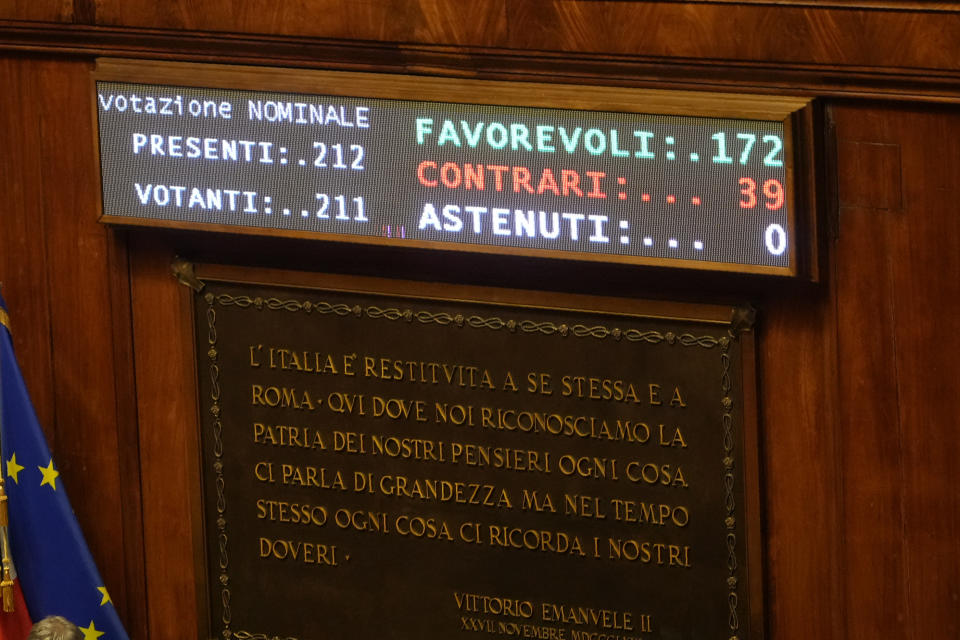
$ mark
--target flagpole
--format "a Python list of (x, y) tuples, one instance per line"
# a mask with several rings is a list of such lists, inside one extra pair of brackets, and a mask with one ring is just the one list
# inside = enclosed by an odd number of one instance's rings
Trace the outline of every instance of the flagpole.
[(2, 558), (3, 572), (0, 581), (0, 594), (2, 594), (2, 610), (7, 613), (15, 611), (13, 592), (14, 583), (11, 572), (11, 559), (9, 546), (7, 496), (5, 492), (3, 480), (0, 478), (0, 544), (2, 544)]
[[(5, 489), (3, 446), (2, 438), (0, 438), (0, 546), (2, 546), (2, 578), (0, 578), (0, 596), (3, 612), (9, 613), (15, 611), (13, 590), (14, 584), (11, 572), (11, 557), (8, 531), (9, 523), (8, 498)], [(11, 331), (9, 316), (4, 308), (0, 307), (0, 323), (2, 330)], [(2, 409), (3, 405), (2, 390), (2, 379), (0, 379), (0, 433), (2, 433)], [(2, 366), (0, 366), (0, 378), (2, 378)]]

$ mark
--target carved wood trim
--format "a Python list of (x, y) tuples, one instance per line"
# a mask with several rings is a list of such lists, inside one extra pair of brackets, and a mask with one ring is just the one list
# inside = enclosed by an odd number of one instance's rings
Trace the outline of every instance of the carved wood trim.
[(442, 76), (702, 90), (739, 90), (759, 93), (792, 92), (834, 97), (875, 98), (948, 103), (960, 103), (960, 69), (919, 73), (911, 69), (731, 61), (605, 55), (351, 41), (291, 37), (221, 34), (0, 21), (0, 51), (31, 52), (85, 57), (118, 56), (141, 59), (204, 62), (436, 75)]
[[(778, 7), (787, 6), (817, 9), (833, 9), (838, 8), (860, 10), (948, 13), (960, 12), (960, 2), (932, 2), (928, 0), (685, 0), (690, 4), (717, 4), (754, 5)], [(635, 0), (613, 0), (618, 1), (629, 2)]]

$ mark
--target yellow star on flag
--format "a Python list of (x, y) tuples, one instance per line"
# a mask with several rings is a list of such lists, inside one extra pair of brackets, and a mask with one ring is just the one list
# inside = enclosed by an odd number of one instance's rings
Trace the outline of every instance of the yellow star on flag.
[(108, 603), (113, 603), (105, 587), (97, 587), (97, 590), (102, 594), (102, 598), (100, 606), (104, 606)]
[(43, 476), (40, 487), (46, 484), (50, 485), (56, 492), (56, 479), (59, 475), (59, 472), (54, 469), (52, 458), (47, 467), (38, 467)]
[(100, 636), (104, 635), (104, 632), (98, 631), (95, 627), (94, 623), (91, 619), (90, 625), (86, 628), (80, 627), (80, 631), (84, 634), (84, 640), (97, 640)]
[(7, 463), (7, 475), (12, 478), (14, 482), (18, 484), (18, 474), (24, 467), (18, 464), (16, 460), (16, 455), (15, 452)]

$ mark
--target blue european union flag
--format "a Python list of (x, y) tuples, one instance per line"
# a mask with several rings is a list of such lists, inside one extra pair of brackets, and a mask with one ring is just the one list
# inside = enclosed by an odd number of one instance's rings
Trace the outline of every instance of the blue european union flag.
[(83, 632), (85, 640), (116, 640), (128, 638), (88, 549), (35, 413), (14, 355), (5, 305), (0, 297), (0, 404), (0, 445), (3, 459), (0, 468), (5, 474), (7, 492), (9, 497), (9, 537), (13, 560), (28, 609), (34, 621), (49, 615), (61, 615), (73, 621)]

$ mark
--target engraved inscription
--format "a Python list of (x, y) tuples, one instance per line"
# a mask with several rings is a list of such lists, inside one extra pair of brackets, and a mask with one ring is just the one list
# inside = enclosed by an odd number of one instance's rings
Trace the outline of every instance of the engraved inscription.
[[(706, 637), (747, 637), (735, 624), (747, 597), (736, 585), (744, 559), (736, 504), (744, 490), (732, 434), (738, 412), (731, 395), (731, 342), (724, 327), (662, 320), (321, 291), (274, 290), (251, 297), (247, 284), (217, 284), (202, 294), (197, 329), (207, 342), (200, 363), (211, 369), (203, 384), (213, 422), (203, 428), (206, 517), (224, 532), (208, 549), (213, 628), (220, 636), (263, 633), (306, 640), (311, 637), (461, 638), (473, 634), (582, 640), (678, 637), (707, 628)], [(267, 577), (269, 592), (253, 594)]]

